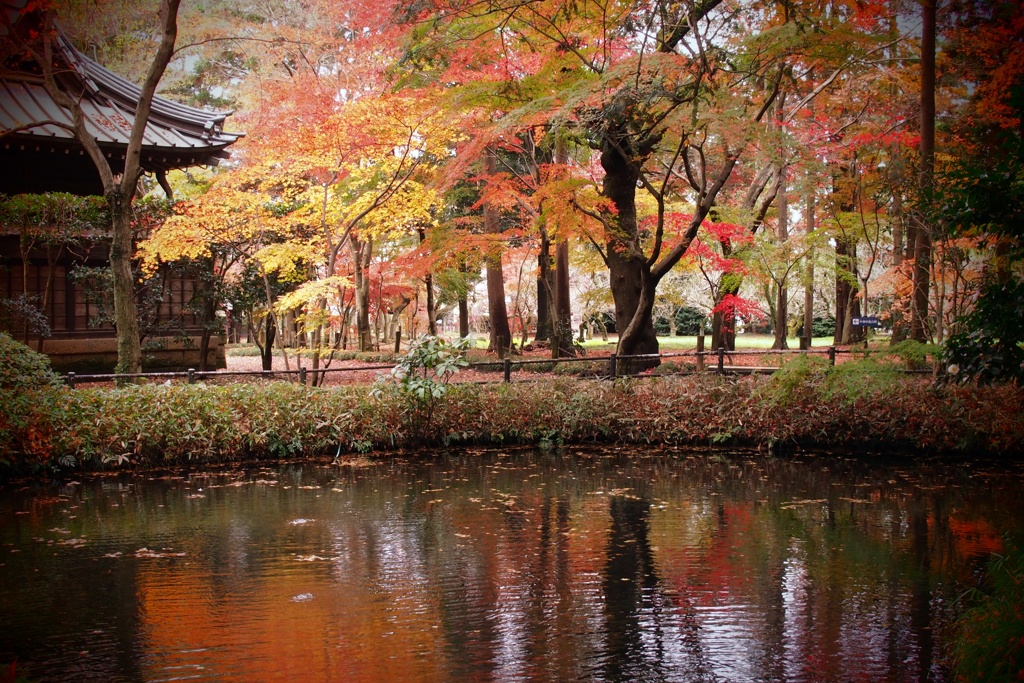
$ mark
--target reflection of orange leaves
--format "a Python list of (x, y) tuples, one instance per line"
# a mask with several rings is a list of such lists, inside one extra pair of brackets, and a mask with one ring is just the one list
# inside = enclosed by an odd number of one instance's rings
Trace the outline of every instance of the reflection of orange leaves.
[(948, 522), (958, 554), (964, 557), (987, 557), (994, 553), (1000, 553), (1003, 549), (1003, 540), (1001, 535), (986, 521), (982, 519), (970, 520), (951, 517)]

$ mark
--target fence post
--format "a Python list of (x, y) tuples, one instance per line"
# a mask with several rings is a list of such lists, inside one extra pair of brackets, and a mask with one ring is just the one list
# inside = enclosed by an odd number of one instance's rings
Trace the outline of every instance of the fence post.
[(194, 368), (188, 368), (187, 373), (187, 384), (195, 384), (195, 372)]
[(703, 372), (705, 368), (704, 356), (705, 346), (705, 336), (701, 334), (696, 337), (697, 347), (697, 357), (696, 366), (698, 372)]
[(307, 385), (307, 370), (305, 366), (300, 366), (299, 371), (299, 380), (302, 385), (305, 386)]
[(66, 381), (69, 388), (74, 389), (76, 385), (76, 372), (68, 372)]
[(719, 345), (717, 352), (718, 352), (717, 363), (717, 371), (719, 375), (724, 374), (724, 364), (725, 348)]
[(509, 383), (511, 379), (511, 362), (510, 358), (506, 357), (503, 361), (504, 382)]
[(611, 354), (609, 361), (609, 368), (610, 376), (613, 380), (617, 378), (617, 354)]
[(835, 346), (830, 346), (828, 350), (828, 355), (830, 366), (835, 366), (836, 356), (836, 350)]
[(395, 331), (395, 339), (394, 354), (400, 354), (401, 338), (401, 330), (400, 328)]

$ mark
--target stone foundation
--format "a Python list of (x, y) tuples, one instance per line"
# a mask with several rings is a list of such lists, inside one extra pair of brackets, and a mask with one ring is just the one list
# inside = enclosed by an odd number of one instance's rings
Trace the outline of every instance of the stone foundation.
[[(50, 357), (52, 367), (59, 372), (75, 372), (81, 374), (96, 374), (112, 372), (117, 362), (116, 338), (102, 338), (70, 339), (44, 339), (43, 352)], [(183, 370), (200, 368), (199, 335), (185, 338), (173, 337), (146, 339), (143, 345), (143, 368), (148, 371), (163, 370)], [(211, 369), (224, 369), (226, 365), (223, 340), (214, 335), (210, 341), (207, 366)]]

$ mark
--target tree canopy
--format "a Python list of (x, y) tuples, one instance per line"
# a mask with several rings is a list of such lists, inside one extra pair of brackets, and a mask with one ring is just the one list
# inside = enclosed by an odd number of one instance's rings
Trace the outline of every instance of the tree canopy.
[[(371, 348), (400, 325), (423, 331), (458, 308), (467, 319), (479, 276), (504, 262), (503, 281), (538, 308), (521, 325), (546, 320), (555, 297), (554, 270), (575, 281), (576, 320), (595, 298), (582, 287), (603, 289), (622, 355), (657, 352), (656, 319), (687, 305), (703, 310), (726, 341), (738, 319), (787, 328), (787, 291), (802, 286), (806, 319), (835, 317), (837, 342), (852, 339), (851, 316), (876, 313), (896, 330), (921, 309), (914, 297), (922, 262), (930, 274), (922, 329), (938, 341), (959, 331), (986, 281), (1019, 278), (1022, 72), (1020, 6), (1000, 0), (957, 0), (937, 7), (936, 84), (921, 80), (922, 8), (908, 2), (658, 0), (647, 2), (512, 0), (337, 3), (324, 0), (273, 0), (256, 6), (222, 0), (180, 8), (178, 40), (161, 87), (165, 95), (208, 107), (237, 106), (236, 124), (249, 132), (231, 162), (211, 174), (177, 174), (175, 214), (138, 245), (144, 263), (205, 259), (226, 288), (255, 276), (264, 279), (263, 316), (297, 315), (299, 334), (326, 350), (354, 329), (359, 348)], [(157, 44), (148, 14), (105, 0), (103, 19), (75, 1), (57, 5), (68, 31), (81, 48), (133, 77)], [(921, 184), (922, 92), (932, 87), (936, 103), (935, 181)], [(507, 312), (477, 311), (477, 324), (495, 330)], [(552, 245), (565, 248), (556, 267)]]

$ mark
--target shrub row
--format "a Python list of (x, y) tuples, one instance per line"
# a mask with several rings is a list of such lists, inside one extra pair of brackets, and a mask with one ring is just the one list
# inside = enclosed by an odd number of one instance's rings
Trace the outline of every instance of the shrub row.
[(544, 444), (601, 442), (636, 444), (729, 444), (778, 448), (821, 447), (915, 450), (932, 452), (977, 451), (1018, 454), (1024, 451), (1023, 390), (1016, 387), (932, 387), (927, 381), (885, 377), (874, 383), (859, 378), (855, 383), (815, 366), (770, 377), (725, 378), (709, 375), (611, 382), (558, 378), (551, 382), (490, 385), (454, 385), (440, 398), (420, 403), (394, 389), (372, 392), (367, 387), (307, 388), (284, 381), (261, 385), (151, 385), (112, 389), (69, 389), (61, 387), (0, 391), (0, 465), (10, 472), (79, 467), (93, 469), (130, 464), (141, 466), (343, 453), (463, 444)]

